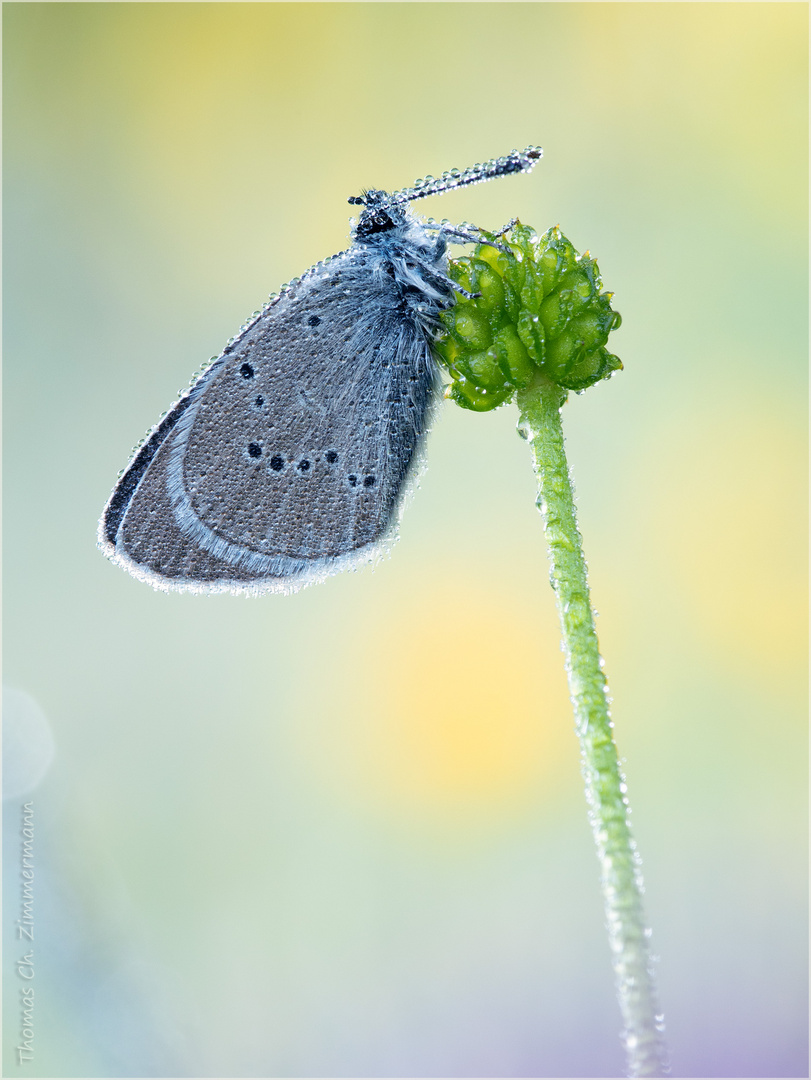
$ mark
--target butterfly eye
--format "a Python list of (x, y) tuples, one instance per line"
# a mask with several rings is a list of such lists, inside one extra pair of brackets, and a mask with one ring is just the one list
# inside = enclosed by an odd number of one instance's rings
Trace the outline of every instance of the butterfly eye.
[(357, 238), (364, 239), (373, 235), (389, 231), (395, 228), (395, 223), (387, 211), (380, 208), (366, 210), (362, 213), (356, 229)]

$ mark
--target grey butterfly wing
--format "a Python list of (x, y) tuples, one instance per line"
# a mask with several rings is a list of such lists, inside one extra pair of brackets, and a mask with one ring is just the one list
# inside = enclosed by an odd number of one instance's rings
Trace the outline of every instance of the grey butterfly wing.
[(157, 587), (203, 591), (288, 591), (375, 555), (396, 525), (397, 509), (425, 429), (436, 377), (426, 336), (405, 316), (393, 278), (375, 271), (363, 249), (356, 248), (317, 267), (266, 308), (174, 407), (137, 453), (114, 491), (100, 526), (100, 544), (110, 557)]

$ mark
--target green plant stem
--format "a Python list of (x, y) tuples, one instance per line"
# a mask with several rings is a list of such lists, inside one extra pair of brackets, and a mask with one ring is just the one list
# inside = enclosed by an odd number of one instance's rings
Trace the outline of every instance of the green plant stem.
[(667, 1075), (667, 1062), (648, 947), (648, 939), (641, 899), (642, 886), (639, 859), (629, 826), (626, 790), (613, 738), (603, 670), (587, 582), (587, 574), (566, 458), (560, 412), (568, 393), (540, 374), (534, 383), (516, 394), (520, 412), (519, 433), (531, 443), (539, 489), (537, 504), (543, 517), (551, 567), (551, 578), (561, 622), (570, 694), (574, 709), (590, 821), (597, 848), (610, 948), (624, 1027), (623, 1036), (629, 1077), (658, 1077)]

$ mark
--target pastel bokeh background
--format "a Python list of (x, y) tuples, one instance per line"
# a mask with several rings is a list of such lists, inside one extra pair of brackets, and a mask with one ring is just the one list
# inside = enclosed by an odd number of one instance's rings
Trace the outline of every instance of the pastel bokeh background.
[[(593, 251), (625, 321), (611, 341), (626, 370), (565, 406), (567, 434), (621, 753), (625, 757), (675, 1076), (807, 1076), (806, 604), (807, 8), (801, 4), (9, 4), (4, 5), (6, 640), (7, 724), (54, 759), (41, 783), (5, 801), (5, 1076), (620, 1076), (618, 1017), (529, 457), (511, 406), (480, 417), (447, 405), (429, 441), (428, 466), (390, 561), (285, 598), (159, 595), (106, 562), (95, 549), (96, 520), (133, 444), (269, 292), (347, 242), (350, 196), (365, 186), (393, 187), (537, 142), (546, 153), (536, 172), (431, 200), (424, 212), (497, 228), (515, 214), (540, 231), (557, 222), (577, 247)], [(36, 825), (35, 1061), (19, 1067), (19, 809), (33, 799)]]

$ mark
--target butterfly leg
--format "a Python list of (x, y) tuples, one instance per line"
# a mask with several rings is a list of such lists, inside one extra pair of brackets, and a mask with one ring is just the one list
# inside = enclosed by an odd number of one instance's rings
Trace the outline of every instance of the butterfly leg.
[(512, 230), (518, 222), (518, 218), (512, 218), (502, 229), (498, 231), (493, 234), (496, 238), (503, 236), (508, 232)]
[(445, 279), (455, 292), (467, 299), (476, 299), (481, 297), (481, 292), (470, 292), (449, 278)]
[[(494, 242), (483, 235), (484, 230), (478, 229), (478, 235), (447, 225), (427, 225), (426, 228), (435, 228), (441, 230), (442, 234), (459, 238), (459, 241), (465, 243), (482, 244), (494, 247), (508, 254), (509, 250), (506, 246)], [(502, 235), (509, 230), (515, 222), (511, 222), (501, 231), (492, 235), (497, 237)]]

